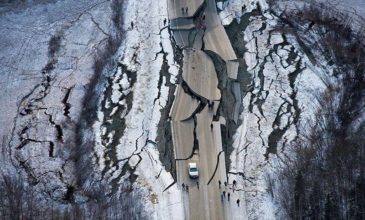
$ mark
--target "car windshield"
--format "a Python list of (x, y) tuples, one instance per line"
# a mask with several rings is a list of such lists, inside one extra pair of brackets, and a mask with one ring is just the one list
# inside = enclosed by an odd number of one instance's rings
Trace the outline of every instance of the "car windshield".
[(197, 168), (190, 168), (191, 173), (192, 172), (194, 172), (198, 171)]

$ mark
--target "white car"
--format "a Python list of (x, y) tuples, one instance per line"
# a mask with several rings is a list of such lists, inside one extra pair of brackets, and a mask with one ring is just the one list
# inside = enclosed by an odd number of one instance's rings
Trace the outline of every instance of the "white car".
[(197, 164), (194, 162), (192, 162), (188, 164), (188, 168), (189, 176), (192, 178), (198, 178), (199, 175), (198, 170)]

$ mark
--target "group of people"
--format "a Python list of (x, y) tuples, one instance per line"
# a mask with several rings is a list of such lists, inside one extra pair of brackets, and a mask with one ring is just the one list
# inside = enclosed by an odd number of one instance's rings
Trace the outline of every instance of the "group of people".
[[(226, 197), (228, 202), (229, 202), (231, 198), (231, 193), (227, 190), (229, 190), (228, 185), (228, 184), (225, 180), (224, 184), (224, 188), (222, 192), (221, 193), (221, 200), (223, 203)], [(189, 186), (187, 184), (183, 183), (182, 184), (182, 190), (188, 193), (189, 193)], [(237, 184), (236, 180), (233, 180), (232, 185), (232, 193), (234, 193), (235, 189), (237, 185)], [(240, 200), (241, 199), (237, 198), (236, 203), (239, 208), (240, 205)], [(220, 180), (218, 181), (219, 189), (222, 189), (222, 185)], [(199, 183), (198, 181), (196, 182), (197, 188), (198, 190), (199, 188)]]
[[(182, 190), (187, 192), (188, 194), (189, 192), (189, 186), (187, 184), (183, 183), (182, 184)], [(197, 188), (198, 190), (199, 188), (199, 182), (198, 181), (196, 182)]]
[(189, 187), (186, 183), (186, 186), (185, 183), (182, 183), (182, 188), (183, 192), (185, 190), (188, 194), (189, 192)]
[[(226, 197), (229, 202), (231, 198), (231, 194), (228, 190), (227, 187), (228, 185), (226, 181), (224, 183), (224, 189), (221, 194), (221, 200), (223, 203)], [(232, 183), (232, 190), (233, 190), (232, 192), (234, 193), (237, 183), (235, 179)], [(239, 197), (236, 201), (238, 208), (240, 205), (240, 200)], [(222, 185), (220, 180), (218, 181), (219, 189), (223, 188), (222, 187)], [(227, 193), (226, 191), (227, 189)]]

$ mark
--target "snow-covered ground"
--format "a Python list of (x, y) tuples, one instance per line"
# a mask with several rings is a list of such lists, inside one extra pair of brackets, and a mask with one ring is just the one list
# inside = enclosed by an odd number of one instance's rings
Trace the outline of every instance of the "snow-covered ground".
[[(94, 73), (94, 56), (116, 31), (111, 18), (113, 13), (109, 1), (51, 1), (12, 9), (10, 5), (0, 10), (0, 61), (1, 67), (0, 92), (0, 135), (6, 155), (1, 165), (2, 170), (13, 165), (44, 191), (49, 193), (55, 199), (63, 199), (75, 183), (74, 166), (71, 159), (71, 149), (75, 147), (75, 128), (82, 111), (82, 101)], [(108, 81), (104, 85), (98, 110), (98, 120), (93, 126), (96, 144), (93, 148), (94, 175), (88, 178), (104, 179), (119, 191), (126, 181), (132, 183), (134, 188), (143, 194), (144, 206), (152, 219), (184, 219), (182, 196), (171, 175), (161, 163), (156, 143), (162, 109), (166, 106), (170, 89), (167, 84), (176, 84), (179, 66), (174, 59), (173, 47), (167, 25), (167, 1), (125, 0), (123, 4), (124, 20), (122, 44), (114, 58), (118, 61), (117, 66), (103, 71)], [(274, 31), (277, 19), (269, 13), (265, 0), (229, 0), (218, 2), (222, 24), (227, 25), (260, 6), (262, 14), (251, 16), (242, 39), (247, 50), (243, 57), (252, 79), (251, 89), (243, 99), (244, 110), (240, 116), (243, 122), (234, 136), (234, 150), (230, 156), (231, 162), (229, 180), (238, 179), (238, 195), (243, 198), (248, 219), (275, 219), (278, 211), (270, 194), (267, 180), (268, 176), (274, 177), (279, 164), (291, 156), (286, 147), (310, 121), (317, 107), (316, 97), (325, 87), (321, 76), (332, 72), (319, 57), (317, 66), (312, 64), (293, 37)], [(352, 4), (338, 1), (330, 3), (361, 16), (365, 15), (365, 1), (351, 0)], [(241, 214), (242, 210), (230, 207), (232, 219)], [(50, 39), (55, 39), (55, 51), (49, 45)], [(164, 65), (168, 65), (167, 72), (162, 73)], [(360, 6), (353, 9), (350, 5)]]
[[(1, 62), (1, 95), (0, 133), (4, 143), (9, 145), (9, 152), (16, 166), (20, 163), (27, 168), (23, 173), (33, 175), (41, 190), (51, 192), (53, 198), (62, 199), (68, 191), (68, 186), (72, 186), (75, 180), (73, 163), (69, 158), (71, 153), (70, 148), (74, 147), (75, 127), (79, 119), (82, 107), (82, 100), (94, 72), (93, 68), (95, 55), (103, 46), (110, 36), (116, 35), (112, 16), (113, 12), (109, 2), (93, 1), (58, 1), (39, 4), (28, 4), (16, 9), (10, 4), (8, 10), (2, 10), (0, 25), (3, 31), (0, 35)], [(98, 114), (99, 121), (95, 123), (93, 128), (96, 134), (96, 141), (94, 162), (96, 162), (93, 175), (88, 177), (90, 182), (103, 178), (113, 185), (122, 186), (133, 175), (138, 175), (137, 179), (132, 182), (134, 187), (145, 195), (145, 207), (154, 219), (184, 219), (180, 190), (174, 185), (168, 188), (174, 181), (172, 177), (161, 164), (156, 146), (157, 128), (161, 115), (161, 109), (165, 107), (168, 97), (169, 88), (166, 83), (175, 84), (179, 66), (174, 60), (173, 50), (167, 25), (167, 1), (154, 2), (126, 0), (123, 4), (124, 31), (122, 44), (117, 53), (118, 67), (104, 69), (104, 75), (110, 80), (105, 85), (105, 92), (110, 85), (110, 93), (104, 93), (100, 99), (104, 106), (100, 106)], [(59, 47), (51, 54), (49, 42), (52, 37), (59, 40)], [(168, 78), (160, 73), (164, 61), (168, 66)], [(114, 126), (118, 118), (124, 120), (124, 125)], [(110, 154), (110, 146), (114, 147), (114, 152)], [(125, 172), (126, 163), (130, 170)], [(129, 172), (132, 168), (133, 174)]]
[[(169, 89), (166, 85), (167, 79), (174, 85), (179, 68), (175, 62), (168, 29), (164, 21), (167, 17), (167, 1), (154, 2), (129, 0), (125, 2), (125, 38), (119, 52), (119, 61), (124, 68), (120, 67), (113, 78), (112, 92), (109, 98), (104, 95), (103, 99), (108, 99), (106, 108), (111, 108), (110, 105), (115, 105), (109, 116), (105, 116), (101, 109), (99, 109), (99, 120), (94, 128), (98, 136), (98, 142), (96, 147), (100, 169), (105, 171), (105, 177), (110, 182), (117, 180), (120, 184), (128, 179), (129, 174), (121, 177), (123, 171), (122, 167), (127, 163), (130, 167), (135, 168), (134, 174), (139, 176), (133, 186), (148, 189), (150, 199), (145, 204), (148, 210), (152, 213), (153, 219), (185, 219), (182, 206), (181, 193), (176, 184), (164, 191), (174, 181), (171, 174), (167, 172), (159, 160), (158, 151), (156, 147), (157, 128), (161, 115), (161, 109), (166, 105)], [(108, 123), (113, 123), (113, 117), (123, 117), (125, 121), (125, 127), (123, 135), (119, 139), (115, 147), (116, 159), (109, 157), (108, 150), (112, 136), (108, 138), (110, 142), (103, 142), (103, 133), (106, 129), (105, 121), (111, 118)], [(160, 74), (164, 60), (168, 65), (169, 80)], [(127, 94), (132, 94), (133, 100), (129, 104), (127, 100)], [(125, 109), (118, 115), (114, 115), (118, 108)], [(132, 77), (137, 77), (132, 86), (131, 81)]]
[(217, 1), (217, 6), (220, 11), (219, 15), (221, 19), (223, 25), (227, 25), (231, 23), (235, 18), (239, 21), (241, 16), (246, 13), (251, 11), (257, 8), (258, 3), (259, 4), (263, 11), (268, 10), (268, 6), (265, 0), (230, 0), (226, 1)]
[[(244, 121), (238, 129), (234, 137), (234, 150), (230, 156), (231, 162), (230, 178), (238, 179), (239, 186), (245, 193), (245, 200), (248, 219), (276, 219), (278, 211), (270, 194), (268, 183), (268, 177), (275, 178), (275, 170), (280, 167), (280, 162), (287, 160), (290, 156), (285, 147), (289, 145), (296, 137), (310, 120), (318, 106), (315, 97), (326, 87), (321, 80), (321, 75), (325, 70), (312, 64), (301, 50), (294, 38), (273, 30), (277, 22), (276, 18), (267, 11), (267, 5), (262, 1), (237, 1), (233, 0), (224, 2), (220, 16), (223, 23), (229, 25), (235, 18), (239, 21), (242, 14), (249, 13), (257, 8), (257, 2), (261, 8), (261, 15), (250, 16), (247, 28), (244, 30), (244, 39), (240, 39), (245, 42), (247, 51), (244, 57), (253, 81), (249, 92), (243, 99), (244, 110), (240, 117)], [(235, 174), (240, 173), (244, 175)]]
[[(68, 191), (67, 186), (74, 185), (73, 164), (69, 159), (73, 141), (75, 134), (74, 127), (79, 117), (85, 88), (93, 74), (93, 56), (95, 52), (112, 31), (110, 16), (112, 12), (109, 3), (97, 1), (64, 1), (46, 2), (39, 4), (28, 4), (21, 8), (15, 9), (11, 6), (2, 12), (0, 20), (1, 31), (0, 36), (0, 63), (2, 67), (0, 71), (0, 89), (1, 93), (0, 104), (0, 130), (4, 151), (10, 154), (13, 163), (19, 172), (23, 172), (44, 191), (50, 193), (57, 199), (62, 199)], [(52, 46), (48, 46), (51, 38), (53, 41)]]

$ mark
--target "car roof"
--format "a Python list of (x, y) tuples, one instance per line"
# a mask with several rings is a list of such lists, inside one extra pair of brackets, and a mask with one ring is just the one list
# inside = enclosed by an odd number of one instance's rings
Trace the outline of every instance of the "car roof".
[(197, 166), (196, 163), (189, 163), (189, 167), (194, 168), (198, 167)]

